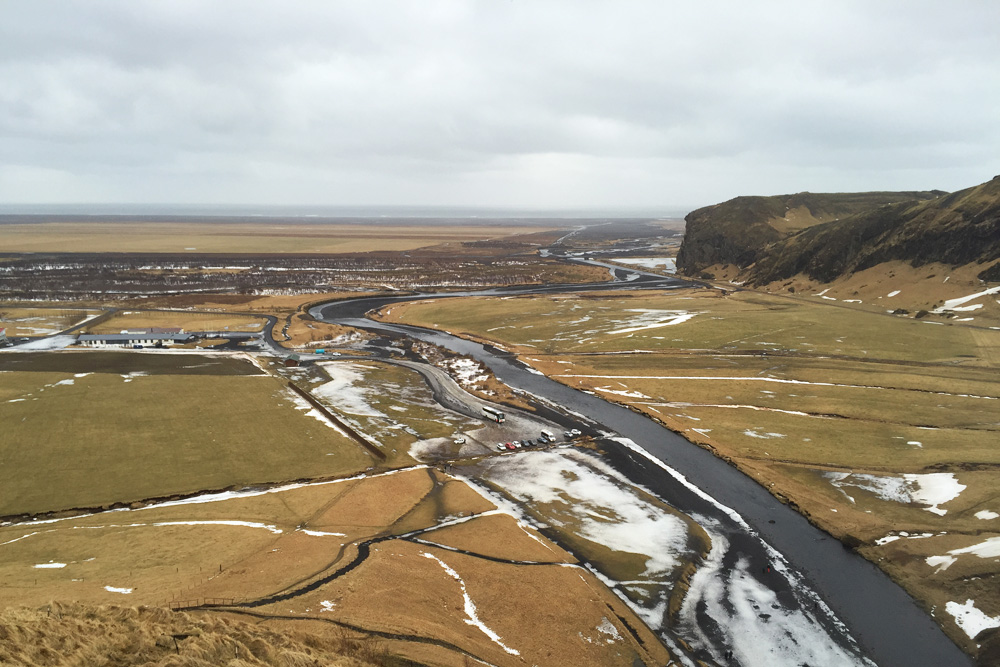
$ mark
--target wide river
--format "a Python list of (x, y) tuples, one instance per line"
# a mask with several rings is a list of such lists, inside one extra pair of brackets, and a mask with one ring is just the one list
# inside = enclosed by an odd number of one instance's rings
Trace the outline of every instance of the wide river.
[(701, 649), (700, 655), (724, 665), (830, 665), (865, 664), (866, 659), (882, 667), (959, 667), (974, 664), (918, 605), (880, 570), (827, 535), (731, 465), (644, 416), (590, 394), (578, 391), (531, 371), (510, 355), (439, 331), (372, 321), (363, 317), (367, 311), (400, 301), (473, 295), (500, 295), (620, 289), (671, 289), (687, 283), (640, 273), (626, 282), (496, 289), (472, 292), (347, 300), (314, 306), (309, 312), (319, 320), (422, 340), (474, 358), (486, 365), (506, 384), (584, 417), (595, 429), (619, 435), (638, 447), (621, 446), (614, 465), (681, 511), (708, 525), (726, 548), (715, 564), (716, 572), (711, 584), (692, 588), (691, 595), (701, 596), (694, 606), (693, 623), (670, 630)]

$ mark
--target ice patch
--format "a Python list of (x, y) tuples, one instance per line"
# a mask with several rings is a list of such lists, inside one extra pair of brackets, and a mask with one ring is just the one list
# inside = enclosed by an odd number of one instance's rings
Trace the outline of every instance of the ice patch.
[(946, 605), (946, 611), (954, 617), (957, 624), (972, 640), (984, 630), (1000, 627), (1000, 617), (991, 617), (975, 607), (974, 600), (968, 598), (964, 605), (949, 600)]

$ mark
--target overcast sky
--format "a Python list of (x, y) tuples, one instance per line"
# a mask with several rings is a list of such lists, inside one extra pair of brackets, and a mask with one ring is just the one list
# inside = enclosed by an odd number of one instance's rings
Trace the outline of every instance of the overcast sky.
[(86, 202), (473, 206), (527, 208), (661, 208), (666, 212), (722, 201), (743, 194), (969, 187), (1000, 173), (1000, 3), (995, 0), (719, 2), (535, 0), (368, 2), (136, 1), (0, 2), (0, 204)]

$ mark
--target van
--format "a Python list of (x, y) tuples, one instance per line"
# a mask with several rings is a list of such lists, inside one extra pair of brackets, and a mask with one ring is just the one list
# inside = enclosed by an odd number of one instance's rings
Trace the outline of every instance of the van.
[(544, 442), (555, 442), (555, 437), (553, 433), (547, 430), (541, 430), (541, 435)]

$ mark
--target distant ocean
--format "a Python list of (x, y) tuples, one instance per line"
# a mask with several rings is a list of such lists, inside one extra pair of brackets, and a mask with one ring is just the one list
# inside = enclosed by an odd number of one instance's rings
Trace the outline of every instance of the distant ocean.
[(411, 206), (246, 205), (190, 204), (18, 204), (0, 203), (0, 215), (85, 216), (127, 216), (210, 217), (313, 218), (376, 218), (482, 219), (658, 219), (683, 217), (691, 208), (669, 206), (661, 208), (579, 209), (531, 209)]

